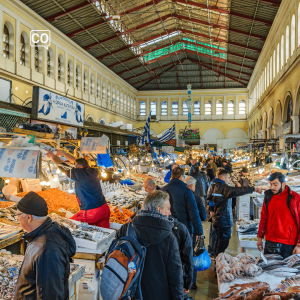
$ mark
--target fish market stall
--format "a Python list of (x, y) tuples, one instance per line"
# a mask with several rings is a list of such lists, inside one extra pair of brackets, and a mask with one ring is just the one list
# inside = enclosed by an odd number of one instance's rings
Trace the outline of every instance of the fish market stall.
[(274, 254), (264, 255), (264, 259), (261, 257), (256, 259), (256, 258), (249, 254), (241, 253), (235, 257), (233, 257), (225, 253), (220, 253), (216, 259), (216, 267), (220, 297), (221, 298), (228, 298), (243, 295), (247, 296), (254, 292), (258, 288), (265, 291), (266, 295), (269, 293), (274, 295), (279, 292), (288, 291), (282, 287), (282, 282), (289, 282), (290, 286), (292, 286), (293, 278), (299, 278), (300, 266), (299, 256), (295, 255), (284, 259), (279, 255)]

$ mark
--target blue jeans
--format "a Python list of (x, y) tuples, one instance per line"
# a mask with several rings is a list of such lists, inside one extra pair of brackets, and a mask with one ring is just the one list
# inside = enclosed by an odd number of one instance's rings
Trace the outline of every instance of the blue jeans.
[(264, 252), (264, 254), (279, 254), (284, 258), (288, 258), (286, 257), (291, 256), (293, 251), (295, 247), (295, 245), (290, 245), (278, 243), (266, 240)]

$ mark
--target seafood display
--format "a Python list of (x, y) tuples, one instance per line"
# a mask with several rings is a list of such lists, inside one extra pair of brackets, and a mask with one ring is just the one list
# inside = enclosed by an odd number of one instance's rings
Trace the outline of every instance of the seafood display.
[(141, 194), (130, 191), (129, 191), (128, 187), (123, 189), (115, 191), (110, 191), (109, 193), (105, 194), (106, 202), (107, 200), (108, 205), (113, 206), (119, 206), (119, 207), (128, 209), (140, 203), (144, 200), (145, 196)]
[[(60, 190), (55, 188), (51, 189), (48, 189), (44, 191), (38, 192), (36, 193), (38, 194), (47, 201), (48, 209), (51, 211), (56, 211), (56, 212), (64, 210), (66, 211), (70, 211), (72, 213), (76, 213), (80, 210), (77, 199), (75, 194), (71, 194)], [(23, 197), (27, 194), (27, 192), (23, 192), (16, 195), (17, 196), (22, 198)]]
[(134, 214), (134, 213), (127, 209), (123, 208), (121, 209), (118, 207), (117, 206), (115, 207), (110, 206), (111, 215), (110, 216), (110, 222), (122, 224), (124, 224), (128, 222), (128, 218), (129, 220)]

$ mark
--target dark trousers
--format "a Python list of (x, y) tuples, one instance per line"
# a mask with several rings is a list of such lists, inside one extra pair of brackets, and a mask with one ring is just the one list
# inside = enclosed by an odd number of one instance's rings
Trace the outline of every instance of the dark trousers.
[(224, 253), (227, 248), (228, 247), (231, 236), (231, 227), (216, 227), (215, 225), (216, 233), (216, 238), (214, 254), (216, 258), (217, 257), (219, 253)]
[(213, 256), (214, 256), (214, 252), (216, 237), (216, 231), (214, 227), (212, 222), (211, 221), (210, 229), (209, 238), (208, 253)]
[(291, 256), (295, 247), (295, 245), (288, 245), (274, 242), (270, 241), (267, 240), (265, 244), (264, 254), (279, 254), (284, 258)]
[[(194, 265), (193, 268), (193, 278), (192, 283), (195, 284), (196, 284), (197, 275), (197, 271)], [(195, 248), (196, 244), (196, 236), (194, 233), (193, 238), (193, 249)]]

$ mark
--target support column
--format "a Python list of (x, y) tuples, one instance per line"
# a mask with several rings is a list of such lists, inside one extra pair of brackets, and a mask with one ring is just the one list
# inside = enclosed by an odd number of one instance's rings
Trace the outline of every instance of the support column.
[(295, 116), (291, 116), (291, 118), (293, 122), (293, 134), (298, 134), (299, 132), (299, 116), (297, 115), (293, 115)]
[(64, 71), (64, 76), (65, 74), (64, 78), (64, 82), (67, 87), (68, 83), (68, 56), (67, 52), (65, 52), (65, 56), (64, 60), (65, 58)]
[(167, 107), (168, 111), (167, 109), (168, 112), (168, 116), (172, 116), (172, 102), (170, 97), (169, 96), (167, 101), (168, 105)]
[(215, 96), (213, 96), (212, 99), (212, 115), (216, 115), (216, 103)]
[[(2, 31), (4, 26), (3, 21), (3, 11), (4, 10), (0, 9), (0, 23), (2, 27)], [(3, 58), (3, 36), (0, 40), (0, 54)]]
[[(17, 18), (16, 22), (15, 41), (16, 44), (15, 45), (16, 52), (15, 50), (16, 55), (15, 59), (16, 65), (20, 63), (20, 41), (21, 37), (20, 26), (20, 22)], [(26, 65), (26, 58), (27, 58), (30, 60), (30, 54), (29, 57), (27, 57), (26, 56), (26, 50), (25, 52), (25, 66), (30, 68), (30, 62), (29, 60), (29, 65)], [(30, 42), (31, 41), (28, 41), (29, 52), (29, 54), (31, 49)], [(25, 48), (27, 51), (26, 47)], [(25, 42), (26, 44), (26, 41)]]
[(205, 113), (205, 107), (204, 96), (201, 96), (200, 103), (200, 115), (204, 115)]

